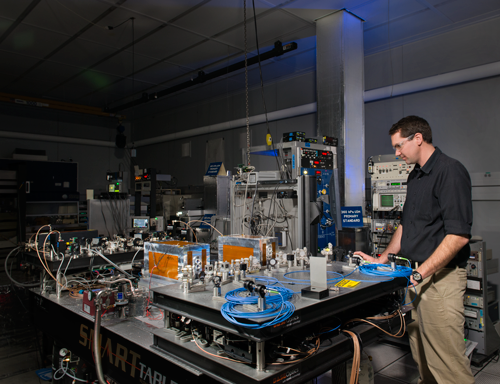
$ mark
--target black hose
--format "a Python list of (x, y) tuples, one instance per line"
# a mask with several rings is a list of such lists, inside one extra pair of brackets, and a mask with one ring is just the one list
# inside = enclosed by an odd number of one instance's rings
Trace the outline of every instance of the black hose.
[(20, 249), (20, 247), (16, 247), (8, 254), (5, 260), (4, 266), (5, 270), (5, 272), (10, 280), (16, 285), (23, 287), (30, 288), (37, 287), (41, 284), (39, 283), (22, 283), (17, 281), (13, 278), (9, 272), (8, 264), (8, 260), (10, 256), (11, 256), (13, 252)]

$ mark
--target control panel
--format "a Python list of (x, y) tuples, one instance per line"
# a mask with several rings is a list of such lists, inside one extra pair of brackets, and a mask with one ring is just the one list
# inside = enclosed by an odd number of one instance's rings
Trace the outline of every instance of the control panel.
[(301, 158), (301, 168), (324, 169), (333, 169), (334, 162), (333, 153), (332, 151), (312, 149), (308, 148), (300, 148)]
[(389, 180), (377, 181), (372, 181), (372, 188), (376, 189), (379, 193), (406, 193), (407, 189), (407, 184), (406, 180), (396, 179), (387, 179)]
[(372, 168), (372, 180), (395, 179), (406, 179), (415, 166), (411, 164), (406, 164), (404, 161), (400, 160), (399, 161), (395, 161), (375, 163)]
[(479, 261), (475, 261), (469, 260), (467, 264), (467, 275), (469, 276), (482, 278), (483, 276), (482, 263)]
[(317, 186), (317, 196), (318, 205), (321, 209), (323, 213), (318, 224), (318, 248), (322, 249), (328, 246), (329, 243), (336, 244), (336, 233), (335, 222), (340, 221), (340, 208), (335, 204), (340, 200), (338, 186), (338, 172), (334, 171), (337, 167), (336, 158), (336, 148), (332, 146), (305, 142), (294, 142), (290, 143), (283, 143), (282, 147), (284, 160), (287, 169), (291, 170), (291, 177), (294, 178), (305, 175), (312, 175), (316, 176)]
[(394, 219), (374, 219), (373, 221), (372, 228), (372, 232), (379, 233), (394, 233), (398, 227), (400, 223), (400, 220)]
[(464, 310), (465, 318), (465, 324), (467, 328), (475, 330), (482, 330), (484, 326), (483, 309), (479, 308), (470, 307), (466, 307)]
[(472, 306), (480, 308), (483, 308), (483, 296), (479, 295), (471, 295), (467, 294), (469, 295), (464, 295), (464, 305), (468, 306)]
[(406, 198), (406, 193), (374, 193), (372, 202), (374, 211), (402, 211), (403, 209)]
[(467, 263), (467, 275), (470, 277), (482, 278), (486, 272), (487, 275), (493, 274), (498, 272), (499, 267), (499, 263), (498, 259), (490, 259), (486, 260), (486, 271), (484, 271), (483, 266), (484, 265), (482, 259), (481, 261), (472, 259), (469, 259)]

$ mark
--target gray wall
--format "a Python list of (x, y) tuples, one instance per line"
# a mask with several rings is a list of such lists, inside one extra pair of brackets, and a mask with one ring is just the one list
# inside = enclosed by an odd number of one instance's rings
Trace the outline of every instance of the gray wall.
[[(78, 163), (79, 175), (78, 181), (81, 199), (85, 199), (85, 189), (94, 189), (96, 194), (100, 192), (106, 191), (106, 171), (130, 170), (130, 159), (123, 149), (105, 147), (19, 139), (0, 138), (0, 158), (11, 158), (15, 148), (45, 150), (49, 161), (72, 161)], [(16, 132), (97, 140), (114, 142), (118, 123), (115, 119), (90, 116), (52, 110), (2, 104), (0, 108), (1, 130)]]
[[(150, 145), (137, 148), (138, 160), (142, 167), (154, 167), (162, 173), (170, 174), (177, 178), (179, 186), (202, 185), (205, 172), (205, 147), (207, 140), (224, 137), (225, 165), (226, 169), (233, 172), (238, 163), (242, 163), (242, 148), (246, 148), (246, 127), (203, 135), (195, 137)], [(217, 98), (162, 113), (157, 113), (151, 117), (135, 120), (133, 126), (133, 139), (138, 140), (167, 134), (181, 130), (186, 130), (245, 117), (245, 94), (241, 92), (222, 98)], [(263, 88), (268, 112), (315, 102), (316, 98), (315, 71), (290, 77), (285, 80), (268, 84)], [(316, 136), (316, 114), (311, 114), (268, 123), (269, 129), (275, 141), (279, 142), (283, 133), (293, 131), (305, 131), (308, 137)], [(249, 104), (250, 116), (264, 113), (260, 87), (249, 91)], [(251, 125), (251, 145), (265, 145), (267, 131), (266, 124)], [(181, 144), (191, 141), (191, 157), (181, 157)]]
[[(388, 131), (392, 124), (405, 116), (412, 114), (421, 116), (428, 120), (433, 130), (433, 142), (447, 154), (461, 161), (470, 173), (483, 172), (498, 172), (500, 167), (496, 157), (500, 140), (500, 131), (498, 127), (500, 115), (500, 76), (390, 99), (365, 104), (365, 120), (366, 156), (392, 153)], [(497, 39), (500, 34), (500, 20), (496, 18), (488, 21), (400, 47), (395, 48), (390, 52), (382, 52), (365, 58), (365, 89), (371, 89), (480, 65), (500, 61), (500, 46)], [(473, 234), (482, 236), (496, 259), (500, 257), (500, 223), (497, 219), (500, 215), (500, 201), (473, 201), (474, 217)], [(500, 285), (500, 273), (491, 276), (491, 280)]]

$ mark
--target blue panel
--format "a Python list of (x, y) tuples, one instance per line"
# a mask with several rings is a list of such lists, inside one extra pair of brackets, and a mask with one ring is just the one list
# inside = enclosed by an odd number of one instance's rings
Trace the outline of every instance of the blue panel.
[(251, 152), (251, 155), (256, 155), (271, 156), (276, 157), (278, 156), (278, 152), (277, 149), (273, 149), (275, 150), (269, 150), (261, 151)]
[(213, 214), (205, 214), (202, 219), (203, 222), (200, 224), (199, 228), (209, 229), (210, 227), (210, 225), (205, 223), (210, 223), (211, 221), (211, 217), (215, 215)]
[[(336, 246), (336, 235), (335, 226), (330, 208), (328, 197), (329, 197), (330, 193), (329, 187), (331, 178), (334, 170), (330, 170), (311, 168), (301, 168), (301, 174), (303, 175), (305, 170), (308, 175), (316, 175), (317, 177), (321, 177), (321, 183), (317, 185), (317, 198), (323, 196), (327, 197), (327, 202), (323, 202), (323, 215), (319, 224), (318, 225), (318, 249), (323, 249), (327, 247), (329, 242), (334, 246)], [(315, 172), (321, 172), (318, 174)]]

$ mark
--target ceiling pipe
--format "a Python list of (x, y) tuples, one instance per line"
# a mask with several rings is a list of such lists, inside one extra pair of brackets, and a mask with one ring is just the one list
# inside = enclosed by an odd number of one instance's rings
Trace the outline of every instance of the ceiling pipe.
[[(496, 76), (500, 76), (500, 61), (484, 65), (421, 79), (370, 90), (364, 92), (364, 99), (365, 103), (443, 87)], [(222, 131), (239, 128), (246, 126), (246, 120), (243, 118), (212, 125), (201, 127), (148, 139), (136, 141), (133, 146), (138, 147), (155, 144)], [(114, 147), (116, 142), (83, 139), (4, 131), (0, 131), (0, 137), (15, 139), (33, 140), (108, 147)], [(316, 113), (317, 109), (316, 102), (268, 113), (268, 121), (275, 121), (298, 116)], [(265, 114), (250, 117), (250, 125), (265, 123)]]
[[(246, 125), (246, 118), (243, 118), (216, 124), (173, 133), (157, 137), (137, 141), (133, 142), (135, 147), (139, 147), (170, 141), (206, 134), (228, 130), (247, 126)], [(315, 102), (312, 103), (271, 112), (267, 114), (268, 121), (274, 121), (308, 114), (315, 113), (317, 107)], [(250, 125), (254, 125), (264, 123), (266, 122), (266, 114), (255, 115), (250, 117)]]
[(5, 138), (26, 140), (43, 141), (63, 143), (71, 144), (86, 145), (106, 147), (115, 147), (115, 142), (113, 141), (92, 140), (88, 139), (74, 138), (55, 136), (37, 134), (33, 134), (20, 132), (0, 131), (0, 137)]
[(160, 98), (190, 87), (200, 84), (242, 69), (272, 58), (277, 57), (297, 49), (297, 43), (293, 42), (283, 45), (280, 41), (274, 42), (274, 48), (271, 50), (243, 61), (238, 62), (223, 68), (214, 71), (210, 73), (199, 71), (197, 77), (166, 89), (151, 94), (143, 93), (141, 98), (118, 106), (105, 108), (105, 111), (111, 113), (134, 107), (134, 106), (149, 102), (151, 100), (156, 100)]
[[(364, 99), (365, 103), (389, 98), (443, 87), (500, 75), (500, 62), (487, 64), (447, 73), (385, 87), (369, 90), (364, 92)], [(137, 141), (133, 144), (138, 147), (170, 141), (232, 129), (244, 127), (247, 121), (243, 118), (216, 124), (142, 140)], [(307, 114), (316, 113), (318, 104), (313, 103), (268, 113), (268, 121), (274, 121), (294, 117)], [(265, 114), (250, 117), (250, 124), (254, 125), (265, 122)]]
[(406, 82), (384, 87), (370, 90), (364, 92), (364, 99), (365, 103), (404, 95), (458, 84), (500, 75), (500, 61), (492, 63), (451, 72), (416, 80)]
[(13, 104), (24, 105), (30, 107), (38, 107), (86, 114), (121, 119), (125, 118), (125, 116), (104, 112), (103, 112), (101, 108), (75, 104), (59, 101), (39, 98), (5, 93), (0, 93), (0, 102), (15, 103)]

